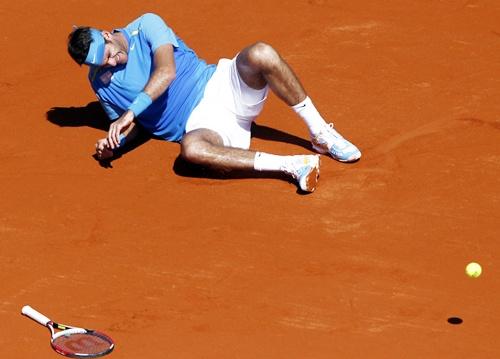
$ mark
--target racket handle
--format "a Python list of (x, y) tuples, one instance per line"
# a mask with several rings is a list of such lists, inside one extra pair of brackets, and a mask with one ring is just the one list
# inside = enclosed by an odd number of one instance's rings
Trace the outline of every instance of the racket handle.
[(22, 309), (21, 313), (26, 316), (34, 320), (44, 326), (46, 326), (51, 320), (28, 305), (27, 305), (22, 308)]

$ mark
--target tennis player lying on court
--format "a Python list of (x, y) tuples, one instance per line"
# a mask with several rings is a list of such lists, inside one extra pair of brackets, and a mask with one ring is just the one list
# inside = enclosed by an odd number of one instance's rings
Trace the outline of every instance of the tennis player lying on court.
[(232, 170), (282, 171), (296, 180), (300, 189), (306, 192), (314, 192), (319, 176), (319, 155), (303, 155), (283, 156), (249, 150), (251, 125), (262, 109), (270, 89), (302, 118), (309, 128), (313, 149), (319, 153), (331, 155), (334, 159), (344, 162), (357, 161), (361, 156), (360, 151), (336, 131), (331, 124), (326, 123), (315, 107), (290, 67), (269, 44), (258, 42), (244, 49), (232, 59), (221, 59), (217, 65), (208, 65), (202, 60), (155, 14), (147, 13), (138, 18), (125, 27), (108, 32), (86, 27), (78, 27), (71, 32), (68, 39), (68, 50), (71, 57), (79, 64), (89, 65), (89, 81), (99, 100), (112, 122), (107, 137), (96, 141), (96, 154), (99, 159), (111, 158), (114, 150), (136, 137), (138, 129), (136, 122), (153, 135), (169, 141), (181, 142), (181, 156), (187, 161), (214, 169)]

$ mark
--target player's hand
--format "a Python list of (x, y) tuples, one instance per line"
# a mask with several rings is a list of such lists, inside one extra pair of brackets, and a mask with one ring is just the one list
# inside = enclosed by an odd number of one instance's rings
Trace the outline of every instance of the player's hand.
[(98, 140), (95, 146), (96, 148), (96, 155), (99, 160), (105, 160), (111, 158), (114, 154), (110, 147), (108, 143), (108, 139), (107, 138), (103, 138)]
[(117, 120), (111, 124), (107, 137), (108, 143), (111, 149), (112, 150), (119, 147), (120, 139), (120, 134), (130, 126), (134, 119), (134, 115), (132, 111), (128, 110)]

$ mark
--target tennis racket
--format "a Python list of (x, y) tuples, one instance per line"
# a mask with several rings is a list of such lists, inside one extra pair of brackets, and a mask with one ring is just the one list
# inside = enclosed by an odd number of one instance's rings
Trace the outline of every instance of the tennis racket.
[(49, 329), (51, 333), (51, 347), (58, 353), (65, 356), (75, 358), (90, 358), (99, 357), (111, 353), (114, 348), (114, 342), (110, 337), (97, 331), (81, 328), (55, 323), (44, 315), (27, 305), (22, 308), (22, 314), (30, 318)]

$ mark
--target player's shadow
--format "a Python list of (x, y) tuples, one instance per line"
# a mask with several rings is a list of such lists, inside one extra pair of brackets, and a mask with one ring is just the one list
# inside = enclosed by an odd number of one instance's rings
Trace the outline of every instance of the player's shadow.
[(251, 132), (253, 137), (265, 140), (287, 143), (301, 147), (309, 151), (312, 151), (312, 146), (310, 141), (305, 139), (288, 133), (280, 130), (265, 126), (254, 123), (253, 122)]
[[(85, 106), (81, 107), (54, 107), (47, 111), (46, 116), (48, 121), (61, 127), (80, 127), (87, 126), (107, 132), (108, 131), (110, 122), (107, 116), (99, 102), (95, 101), (89, 103)], [(93, 157), (102, 167), (108, 168), (112, 168), (112, 162), (128, 152), (129, 152), (153, 138), (141, 130), (138, 137), (131, 143), (127, 144), (115, 152), (115, 154), (112, 158), (105, 160), (100, 160), (94, 154)]]
[(98, 129), (104, 131), (108, 130), (110, 122), (99, 102), (94, 101), (83, 107), (54, 107), (47, 111), (46, 115), (48, 121), (62, 127), (81, 127), (86, 126)]

